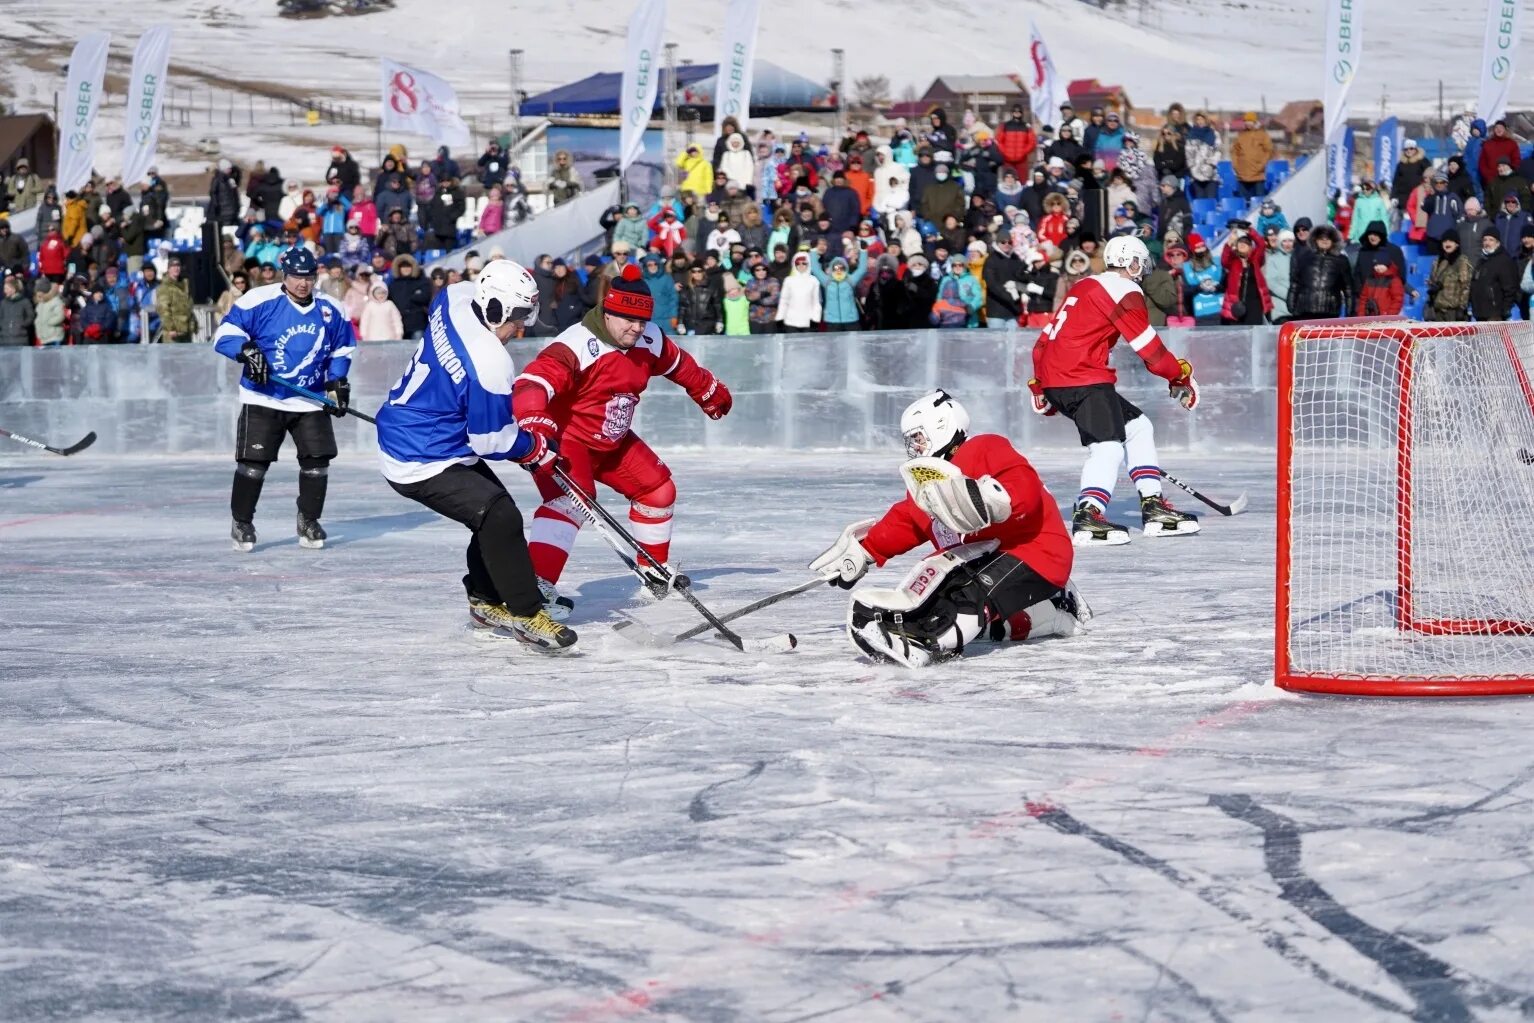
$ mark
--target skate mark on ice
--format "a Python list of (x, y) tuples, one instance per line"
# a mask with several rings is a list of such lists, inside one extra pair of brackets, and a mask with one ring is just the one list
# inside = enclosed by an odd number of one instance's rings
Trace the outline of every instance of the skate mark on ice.
[(354, 519), (327, 521), (328, 531), (331, 535), (326, 541), (327, 548), (339, 547), (357, 542), (408, 531), (440, 519), (436, 513), (428, 511), (411, 512), (377, 515)]
[(1279, 886), (1281, 898), (1388, 973), (1418, 1003), (1413, 1018), (1454, 1023), (1474, 1020), (1466, 1001), (1500, 1006), (1517, 1000), (1526, 1017), (1534, 1010), (1534, 998), (1493, 985), (1494, 990), (1477, 993), (1469, 991), (1469, 979), (1455, 967), (1435, 957), (1397, 935), (1377, 928), (1353, 914), (1306, 873), (1301, 860), (1302, 830), (1293, 820), (1259, 805), (1248, 795), (1211, 795), (1210, 803), (1231, 817), (1258, 828), (1263, 834), (1263, 850), (1266, 869)]
[(723, 819), (734, 815), (715, 813), (709, 805), (708, 799), (714, 792), (723, 786), (744, 782), (749, 784), (762, 774), (766, 766), (766, 761), (756, 761), (747, 773), (741, 776), (713, 783), (699, 791), (690, 802), (688, 813), (690, 821), (700, 823)]
[[(1063, 809), (1049, 802), (1025, 802), (1029, 815), (1062, 834), (1085, 839), (1137, 866), (1146, 869), (1246, 927), (1260, 937), (1263, 943), (1287, 962), (1342, 993), (1355, 997), (1374, 1008), (1403, 1015), (1411, 1015), (1407, 1007), (1359, 987), (1333, 974), (1324, 966), (1307, 955), (1271, 926), (1256, 919), (1253, 914), (1235, 903), (1227, 893), (1180, 870), (1171, 864), (1113, 836), (1087, 825)], [(1445, 1017), (1446, 1021), (1471, 1017)]]
[(1423, 831), (1430, 830), (1425, 826), (1452, 820), (1460, 816), (1480, 812), (1484, 807), (1518, 789), (1534, 778), (1534, 767), (1527, 768), (1506, 784), (1467, 804), (1461, 806), (1445, 807), (1392, 821), (1387, 824), (1388, 828), (1409, 831)]
[(0, 478), (0, 489), (19, 489), (44, 478), (42, 475), (33, 475), (29, 476), (21, 476), (5, 478)]

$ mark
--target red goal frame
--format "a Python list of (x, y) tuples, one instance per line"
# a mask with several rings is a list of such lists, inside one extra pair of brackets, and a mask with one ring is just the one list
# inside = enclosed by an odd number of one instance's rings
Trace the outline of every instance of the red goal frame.
[[(1289, 657), (1294, 404), (1294, 358), (1297, 339), (1356, 338), (1362, 328), (1382, 344), (1397, 344), (1401, 385), (1398, 409), (1395, 621), (1397, 628), (1431, 636), (1476, 635), (1534, 636), (1534, 622), (1505, 619), (1463, 619), (1423, 618), (1413, 614), (1413, 569), (1410, 545), (1412, 522), (1412, 405), (1405, 397), (1412, 384), (1414, 344), (1423, 339), (1483, 335), (1491, 324), (1425, 324), (1388, 317), (1364, 317), (1317, 321), (1291, 321), (1280, 329), (1278, 355), (1278, 437), (1275, 684), (1286, 690), (1339, 695), (1416, 697), (1439, 696), (1481, 696), (1534, 694), (1534, 675), (1448, 678), (1311, 673), (1294, 670)], [(1534, 413), (1534, 386), (1518, 358), (1510, 330), (1503, 325), (1500, 332), (1525, 400)]]

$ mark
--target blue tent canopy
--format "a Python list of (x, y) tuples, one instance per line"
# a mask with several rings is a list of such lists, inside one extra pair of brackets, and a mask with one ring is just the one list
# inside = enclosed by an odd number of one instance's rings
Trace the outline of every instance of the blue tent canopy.
[[(597, 73), (580, 80), (528, 98), (521, 103), (520, 112), (524, 116), (618, 114), (622, 73)], [(678, 86), (685, 88), (688, 84), (715, 76), (718, 65), (682, 65), (675, 68)], [(656, 109), (661, 109), (664, 95), (657, 89)]]
[[(523, 116), (577, 115), (616, 115), (620, 110), (621, 73), (599, 73), (528, 98), (522, 102), (520, 111)], [(777, 112), (801, 110), (829, 110), (835, 108), (835, 96), (828, 87), (764, 61), (754, 63), (751, 105), (752, 111)], [(718, 64), (703, 65), (680, 65), (676, 67), (677, 104), (711, 109), (717, 82)], [(665, 97), (658, 91), (654, 109), (662, 109)]]

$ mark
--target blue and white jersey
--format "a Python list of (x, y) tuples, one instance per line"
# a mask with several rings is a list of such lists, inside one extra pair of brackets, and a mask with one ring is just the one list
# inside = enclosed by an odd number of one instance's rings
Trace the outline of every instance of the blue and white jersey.
[(433, 302), (426, 332), (407, 368), (376, 415), (382, 474), (392, 482), (404, 484), (429, 479), (455, 464), (473, 465), (483, 458), (504, 459), (525, 453), (529, 443), (517, 444), (520, 431), (510, 405), (515, 366), (501, 341), (479, 320), (471, 306), (475, 291), (474, 283), (464, 282), (445, 287)]
[[(326, 382), (347, 376), (355, 349), (355, 334), (342, 305), (316, 289), (312, 303), (301, 307), (286, 295), (280, 282), (251, 289), (239, 298), (221, 323), (214, 338), (216, 350), (230, 359), (237, 359), (244, 343), (253, 340), (261, 347), (272, 375), (316, 393), (324, 393)], [(260, 388), (243, 375), (240, 381), (242, 403), (260, 405), (286, 411), (312, 411), (323, 406), (296, 395), (272, 381)]]

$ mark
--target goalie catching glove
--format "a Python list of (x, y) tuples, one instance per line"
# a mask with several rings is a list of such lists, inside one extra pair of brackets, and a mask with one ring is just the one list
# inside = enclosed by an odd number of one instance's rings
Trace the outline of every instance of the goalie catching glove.
[(1193, 366), (1185, 359), (1180, 359), (1179, 364), (1181, 375), (1169, 383), (1169, 394), (1187, 410), (1193, 410), (1197, 405), (1199, 396), (1197, 386), (1193, 374)]
[(844, 529), (836, 543), (811, 562), (809, 568), (831, 585), (844, 589), (849, 589), (868, 572), (874, 561), (860, 543), (877, 519), (867, 519), (852, 524)]
[(911, 498), (922, 511), (960, 535), (974, 533), (1006, 520), (1012, 515), (1011, 499), (1003, 486), (989, 475), (974, 480), (964, 476), (950, 463), (942, 458), (913, 458), (901, 467)]

